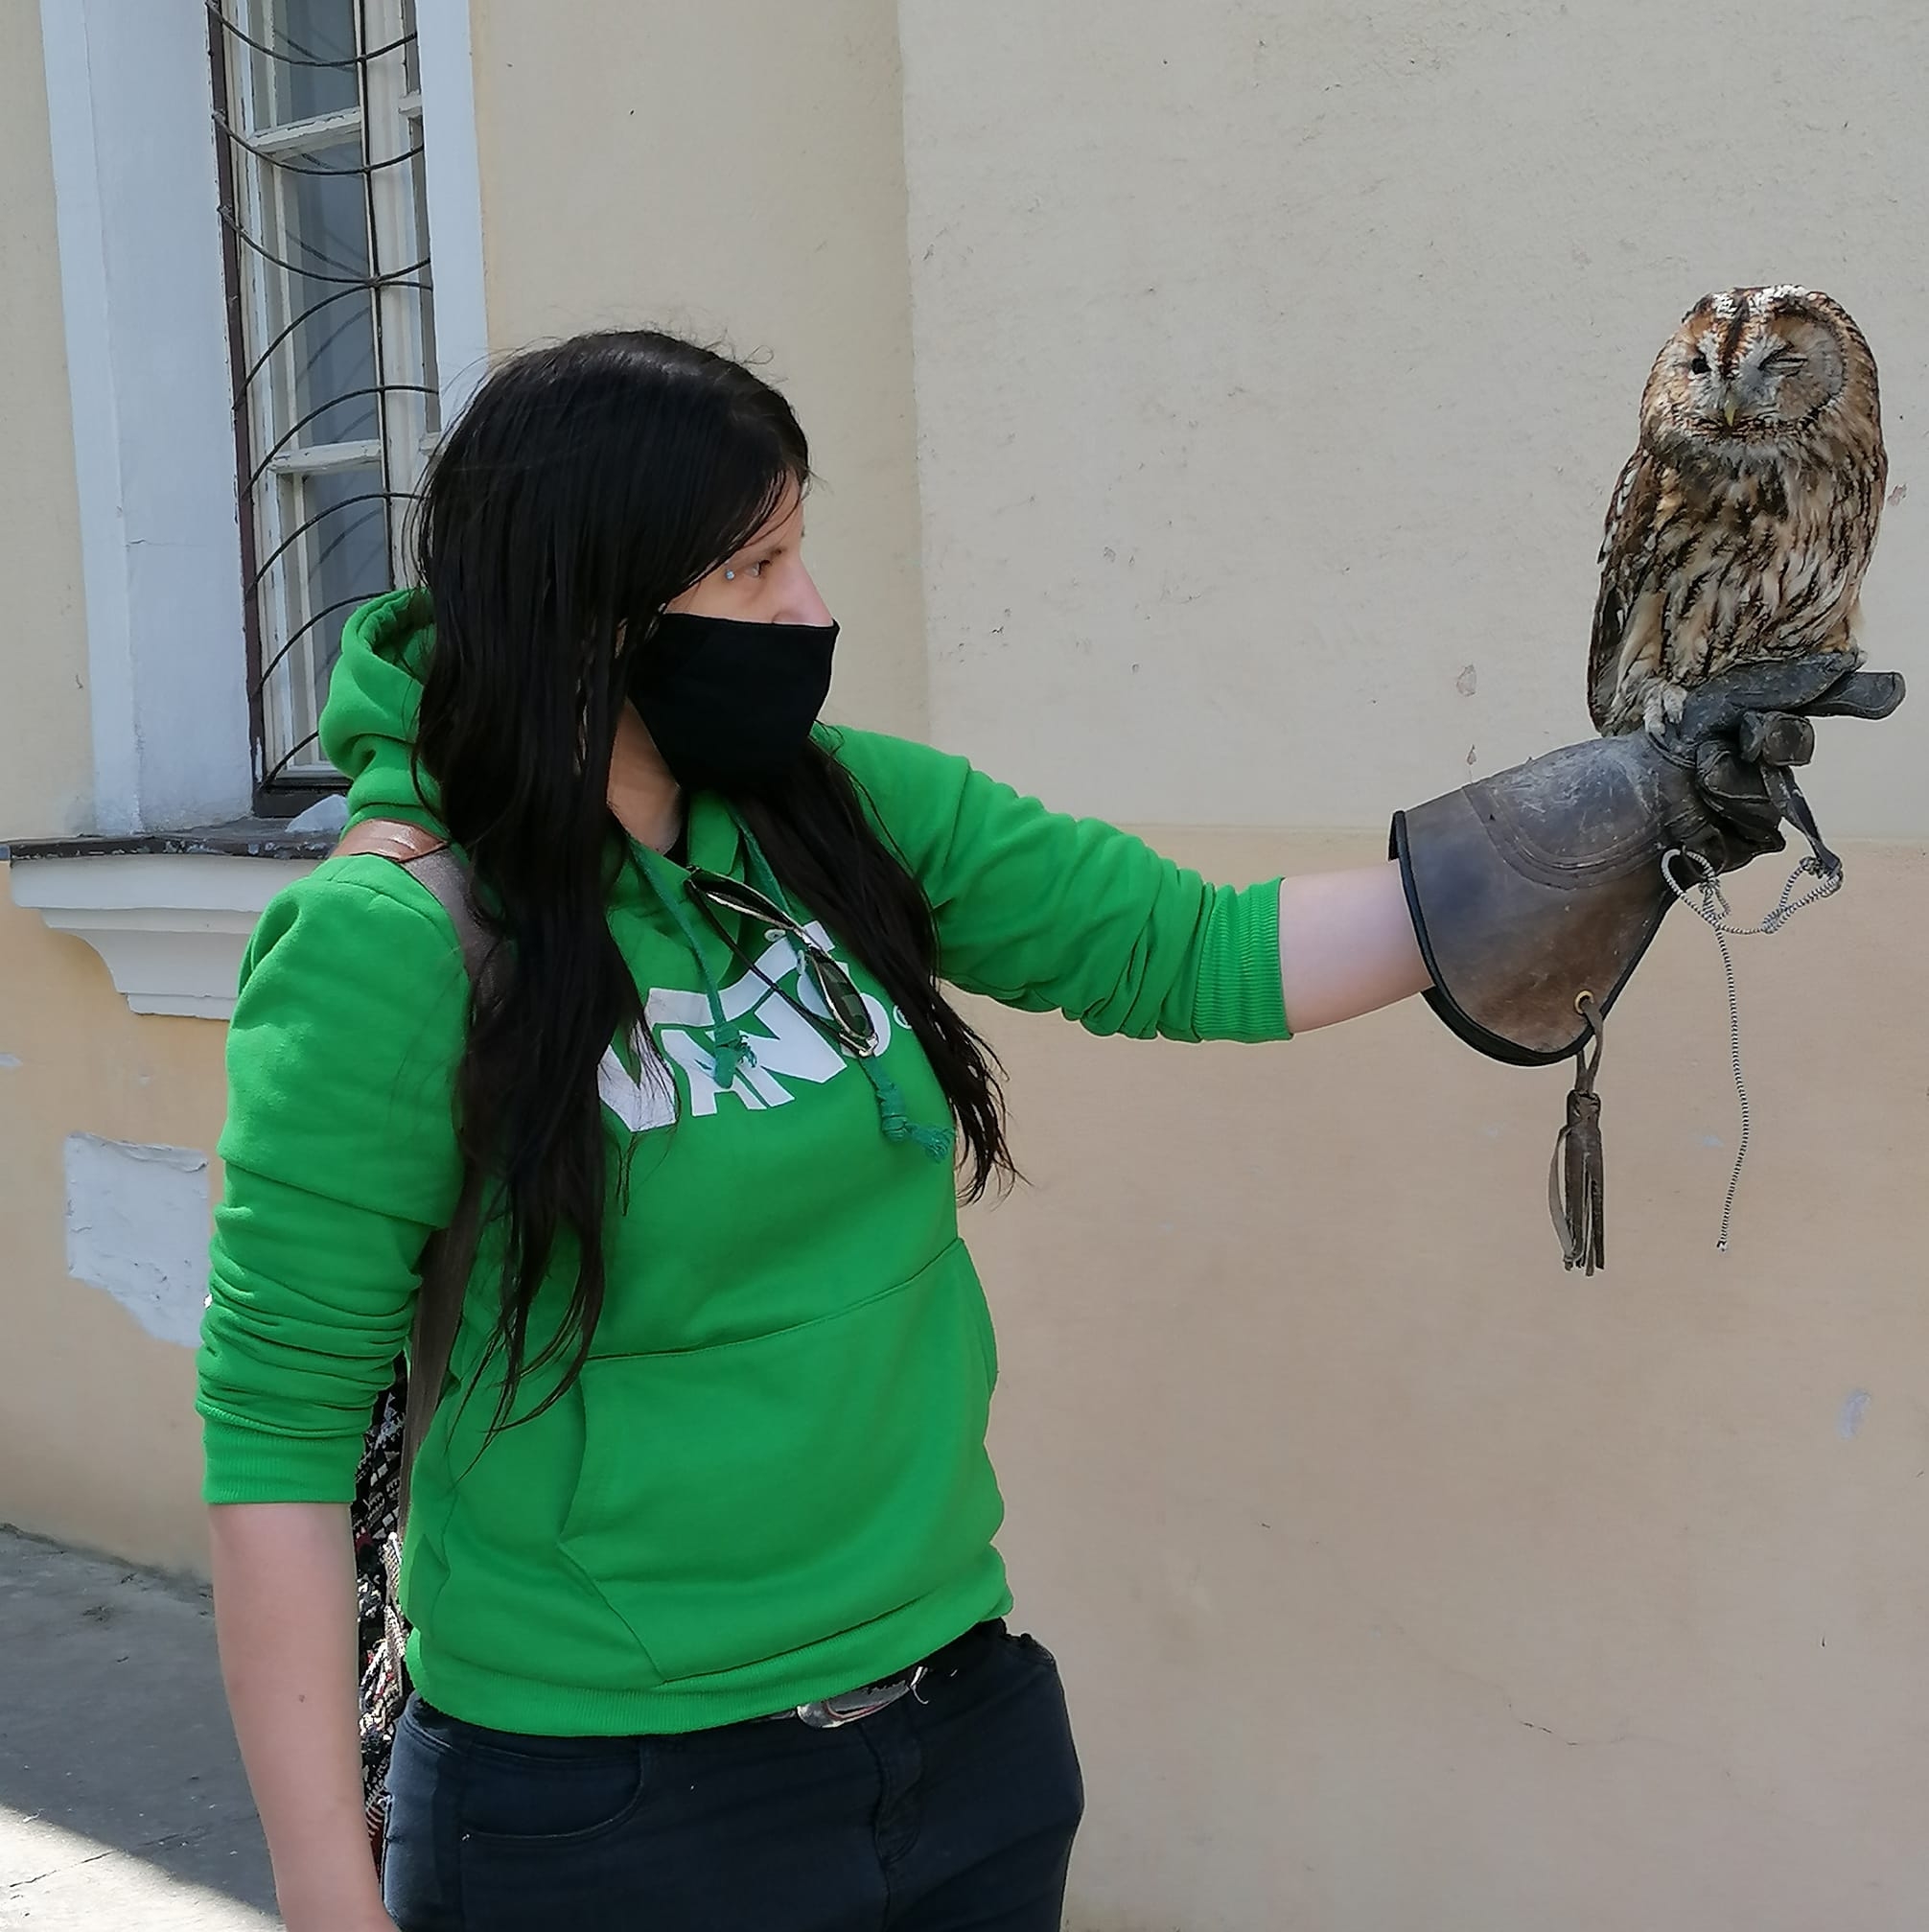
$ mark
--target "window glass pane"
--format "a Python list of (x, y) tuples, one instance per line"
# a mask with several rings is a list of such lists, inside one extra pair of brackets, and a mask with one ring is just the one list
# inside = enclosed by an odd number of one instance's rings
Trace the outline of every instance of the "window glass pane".
[(256, 126), (274, 127), (356, 108), (360, 101), (354, 10), (358, 0), (253, 0), (247, 28), (250, 37), (270, 51), (254, 50)]
[[(221, 14), (233, 28), (226, 46), (230, 105), (243, 138), (230, 148), (238, 225), (242, 351), (237, 360), (238, 404), (250, 447), (243, 469), (252, 553), (264, 568), (247, 589), (261, 719), (262, 767), (267, 787), (336, 782), (314, 740), (343, 623), (358, 604), (386, 590), (407, 567), (390, 543), (406, 523), (404, 500), (383, 501), (383, 487), (405, 496), (418, 487), (426, 449), (438, 431), (425, 185), (417, 150), (422, 140), (412, 0), (221, 0)], [(357, 58), (358, 25), (367, 47)]]
[(360, 143), (350, 139), (303, 155), (299, 168), (342, 171), (319, 174), (264, 166), (267, 253), (291, 267), (268, 265), (268, 339), (284, 338), (269, 369), (273, 443), (296, 450), (375, 436), (380, 413), (372, 390), (377, 367), (369, 294), (355, 284), (368, 274), (368, 234), (365, 195), (360, 168)]
[(272, 682), (279, 702), (267, 704), (269, 768), (289, 759), (284, 777), (326, 766), (318, 747), (312, 742), (347, 618), (357, 604), (388, 589), (391, 583), (380, 466), (369, 464), (314, 474), (283, 477), (278, 483), (285, 535), (295, 538), (277, 567), (286, 629), (277, 648), (286, 651), (281, 674)]

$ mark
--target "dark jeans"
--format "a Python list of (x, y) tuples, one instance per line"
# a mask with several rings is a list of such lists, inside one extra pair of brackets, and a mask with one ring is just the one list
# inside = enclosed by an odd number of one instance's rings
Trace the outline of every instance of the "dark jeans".
[(950, 1648), (918, 1692), (840, 1730), (816, 1731), (796, 1720), (741, 1724), (675, 1737), (544, 1738), (483, 1731), (410, 1700), (394, 1746), (386, 1901), (402, 1932), (1057, 1932), (1068, 1859), (1082, 1808), (1082, 1783), (1055, 1660), (1033, 1640), (990, 1623)]

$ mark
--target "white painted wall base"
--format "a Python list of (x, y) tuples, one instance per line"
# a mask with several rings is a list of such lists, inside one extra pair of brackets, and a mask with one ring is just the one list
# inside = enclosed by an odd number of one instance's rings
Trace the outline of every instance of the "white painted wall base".
[(261, 914), (275, 895), (314, 867), (310, 862), (207, 855), (158, 854), (18, 860), (9, 869), (14, 903), (38, 911), (49, 927), (85, 940), (106, 964), (115, 986), (135, 1013), (225, 1019), (232, 1014), (242, 955)]

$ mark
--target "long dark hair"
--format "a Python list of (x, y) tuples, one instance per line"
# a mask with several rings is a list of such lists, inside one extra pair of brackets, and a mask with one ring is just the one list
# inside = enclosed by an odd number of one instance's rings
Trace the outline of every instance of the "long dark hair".
[[(495, 1338), (505, 1360), (498, 1426), (508, 1420), (524, 1372), (567, 1356), (567, 1367), (535, 1414), (580, 1374), (606, 1295), (603, 1219), (613, 1193), (596, 1070), (612, 1040), (639, 1028), (641, 998), (607, 925), (607, 899), (628, 851), (606, 800), (629, 649), (647, 649), (656, 614), (754, 537), (809, 471), (807, 441), (785, 399), (736, 361), (657, 331), (597, 332), (523, 353), (492, 371), (436, 451), (415, 516), (415, 565), (432, 601), (434, 627), (414, 751), (453, 841), (468, 854), (500, 962), (487, 999), (476, 1002), (454, 1090), (460, 1149), (496, 1177), (505, 1253)], [(959, 1132), (964, 1193), (973, 1199), (1011, 1168), (996, 1061), (939, 989), (936, 930), (923, 893), (880, 834), (846, 770), (814, 745), (783, 781), (736, 806), (785, 885), (869, 968), (908, 1019), (946, 1094)], [(527, 1347), (532, 1306), (558, 1255), (576, 1269), (570, 1301), (532, 1360)]]

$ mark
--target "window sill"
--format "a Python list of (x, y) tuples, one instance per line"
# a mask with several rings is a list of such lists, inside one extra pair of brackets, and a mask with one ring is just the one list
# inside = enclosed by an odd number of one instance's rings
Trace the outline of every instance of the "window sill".
[(298, 832), (272, 822), (249, 821), (178, 833), (25, 842), (3, 848), (14, 904), (37, 911), (50, 928), (86, 941), (106, 965), (115, 986), (134, 1013), (224, 1019), (232, 1013), (242, 955), (262, 912), (277, 892), (327, 855), (337, 835)]

